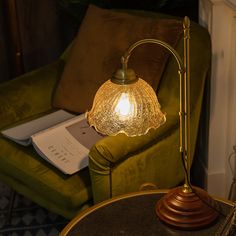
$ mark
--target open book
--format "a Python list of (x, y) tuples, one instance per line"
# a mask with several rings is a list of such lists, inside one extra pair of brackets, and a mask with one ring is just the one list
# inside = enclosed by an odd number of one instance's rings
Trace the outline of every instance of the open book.
[(22, 145), (27, 146), (32, 144), (39, 155), (45, 159), (66, 174), (72, 174), (87, 166), (88, 164), (88, 154), (91, 147), (104, 136), (97, 133), (93, 128), (88, 125), (84, 114), (76, 116), (63, 110), (59, 110), (50, 114), (6, 130), (1, 132), (4, 136)]

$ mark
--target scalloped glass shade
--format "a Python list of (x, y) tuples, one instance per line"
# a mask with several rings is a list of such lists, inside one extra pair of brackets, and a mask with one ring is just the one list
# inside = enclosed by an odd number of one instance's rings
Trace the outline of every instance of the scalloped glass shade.
[(134, 83), (125, 85), (121, 85), (111, 82), (111, 80), (106, 81), (99, 89), (96, 93), (91, 111), (87, 112), (87, 117), (89, 124), (95, 128), (99, 132), (105, 135), (115, 135), (119, 133), (124, 133), (129, 136), (139, 136), (147, 133), (152, 128), (156, 129), (166, 121), (165, 115), (161, 112), (159, 103), (156, 94), (150, 85), (142, 79), (138, 79), (138, 81)]

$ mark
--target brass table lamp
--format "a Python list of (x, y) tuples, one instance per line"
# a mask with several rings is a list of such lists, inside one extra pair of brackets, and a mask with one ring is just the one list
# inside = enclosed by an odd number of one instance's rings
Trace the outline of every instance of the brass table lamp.
[(107, 135), (115, 135), (119, 133), (124, 133), (129, 136), (134, 136), (146, 134), (150, 128), (157, 128), (164, 123), (166, 119), (160, 108), (156, 94), (151, 87), (144, 81), (136, 76), (135, 72), (131, 69), (127, 68), (128, 61), (132, 51), (140, 45), (148, 43), (157, 44), (162, 46), (168, 50), (176, 59), (178, 66), (178, 71), (180, 79), (180, 109), (179, 113), (180, 123), (180, 155), (182, 159), (185, 172), (185, 180), (184, 185), (173, 189), (158, 202), (156, 206), (156, 212), (159, 218), (167, 224), (182, 229), (191, 230), (201, 228), (210, 224), (217, 218), (218, 214), (214, 207), (214, 200), (203, 190), (199, 188), (191, 186), (190, 179), (190, 168), (191, 164), (190, 155), (190, 82), (189, 55), (190, 23), (189, 17), (185, 17), (183, 22), (184, 40), (184, 59), (183, 62), (176, 50), (166, 43), (156, 39), (143, 39), (133, 44), (127, 51), (122, 58), (122, 68), (115, 73), (113, 77), (102, 85), (96, 93), (92, 109), (87, 114), (87, 118), (90, 125), (95, 127), (98, 132)]

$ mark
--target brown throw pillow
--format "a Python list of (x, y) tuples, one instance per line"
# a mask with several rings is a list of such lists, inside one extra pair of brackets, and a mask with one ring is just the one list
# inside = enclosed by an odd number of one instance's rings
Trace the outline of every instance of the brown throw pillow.
[[(95, 93), (102, 83), (109, 79), (114, 72), (121, 67), (120, 61), (121, 57), (130, 46), (137, 41), (146, 38), (153, 38), (163, 40), (174, 47), (177, 43), (182, 30), (182, 22), (175, 19), (167, 19), (150, 16), (140, 16), (136, 14), (129, 14), (124, 12), (104, 9), (101, 9), (93, 5), (90, 5), (72, 47), (68, 60), (57, 88), (54, 95), (53, 102), (54, 107), (60, 108), (79, 113), (85, 112), (91, 108)], [(164, 48), (155, 44), (146, 44), (136, 48), (133, 52), (128, 63), (128, 67), (134, 69), (138, 75), (145, 80), (156, 90), (159, 82), (167, 60), (169, 55), (168, 51)]]

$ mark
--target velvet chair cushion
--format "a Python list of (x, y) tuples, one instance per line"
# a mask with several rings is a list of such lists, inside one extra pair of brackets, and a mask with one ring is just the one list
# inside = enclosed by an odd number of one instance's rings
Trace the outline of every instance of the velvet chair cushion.
[(1, 137), (0, 140), (1, 151), (0, 156), (0, 179), (7, 183), (19, 192), (48, 209), (54, 212), (56, 212), (68, 218), (74, 217), (81, 208), (85, 207), (85, 205), (92, 201), (91, 185), (88, 168), (84, 168), (74, 175), (69, 176), (65, 175), (55, 168), (49, 163), (39, 156), (37, 154), (32, 146), (28, 147), (21, 146)]
[[(75, 112), (81, 113), (91, 108), (94, 96), (97, 90), (103, 82), (110, 78), (113, 72), (120, 68), (120, 59), (129, 46), (135, 42), (144, 38), (153, 38), (162, 40), (174, 47), (177, 43), (182, 30), (182, 22), (175, 19), (170, 19), (154, 18), (149, 16), (130, 14), (119, 11), (101, 9), (95, 6), (90, 5), (73, 45), (66, 65), (59, 83), (54, 95), (53, 102), (53, 106)], [(169, 55), (168, 51), (164, 48), (158, 45), (146, 44), (135, 49), (130, 58), (129, 66), (135, 70), (137, 74), (148, 82), (156, 90), (159, 82)]]

